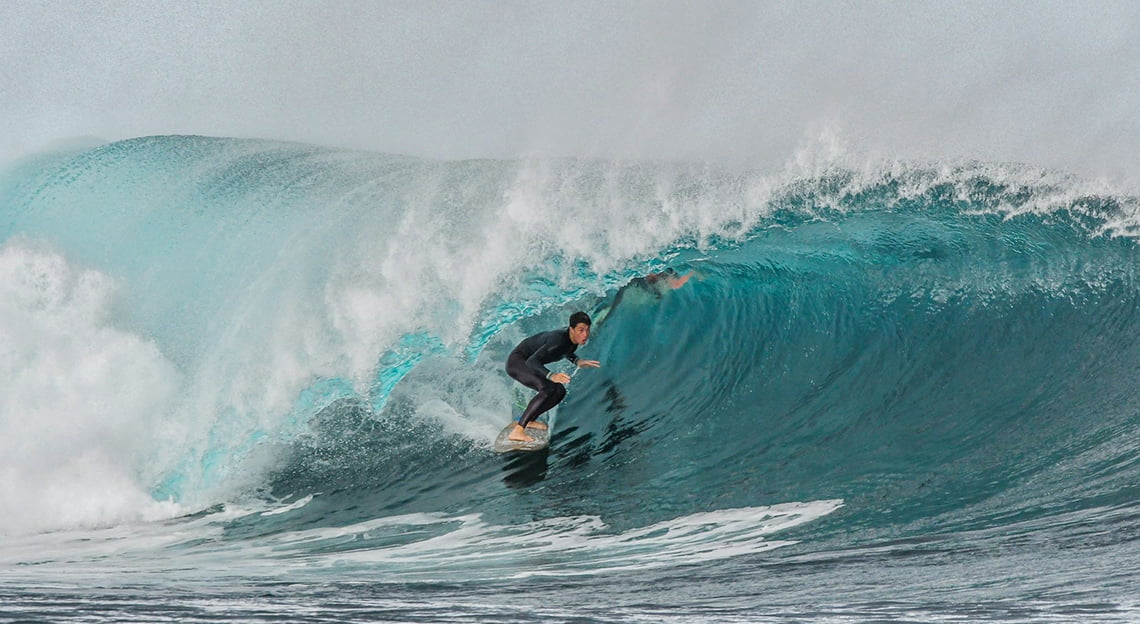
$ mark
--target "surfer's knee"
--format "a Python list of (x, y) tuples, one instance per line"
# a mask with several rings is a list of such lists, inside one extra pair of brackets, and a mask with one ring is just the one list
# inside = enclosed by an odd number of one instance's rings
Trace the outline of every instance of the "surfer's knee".
[(555, 403), (559, 402), (565, 397), (567, 392), (565, 386), (561, 384), (554, 383), (552, 388), (549, 388), (550, 395), (552, 399)]

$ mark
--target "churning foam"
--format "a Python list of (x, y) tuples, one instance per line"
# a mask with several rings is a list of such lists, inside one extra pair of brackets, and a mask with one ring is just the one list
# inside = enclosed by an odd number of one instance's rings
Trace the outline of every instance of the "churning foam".
[(71, 265), (62, 256), (26, 240), (14, 240), (0, 248), (0, 534), (44, 530), (68, 526), (97, 525), (168, 515), (172, 508), (154, 502), (145, 488), (145, 461), (161, 415), (175, 392), (179, 375), (151, 341), (114, 327), (109, 316), (116, 283), (105, 274)]
[[(359, 535), (364, 545), (348, 550), (295, 558), (295, 573), (307, 568), (360, 565), (371, 579), (468, 580), (479, 578), (524, 578), (549, 575), (561, 576), (685, 565), (760, 553), (796, 543), (788, 540), (771, 539), (772, 535), (824, 517), (844, 505), (842, 500), (820, 500), (696, 513), (621, 532), (612, 532), (599, 517), (589, 516), (563, 517), (504, 526), (487, 523), (480, 514), (452, 517), (441, 514), (416, 514), (378, 519), (352, 526), (311, 530), (274, 536), (258, 546), (277, 556), (298, 546), (309, 548), (315, 543), (342, 543), (346, 535)], [(401, 536), (421, 536), (398, 545), (378, 538), (378, 548), (365, 547), (371, 538), (387, 535), (390, 530)]]

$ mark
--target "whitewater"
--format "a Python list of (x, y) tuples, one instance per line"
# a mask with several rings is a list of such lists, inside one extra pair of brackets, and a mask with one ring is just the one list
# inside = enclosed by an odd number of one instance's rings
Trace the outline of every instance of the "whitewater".
[[(413, 621), (417, 622), (1132, 621), (1139, 620), (1140, 402), (1134, 391), (1140, 356), (1139, 199), (1108, 184), (1026, 165), (799, 158), (777, 171), (688, 162), (568, 158), (446, 160), (264, 140), (172, 135), (143, 137), (23, 157), (0, 173), (0, 618), (13, 621)], [(489, 445), (521, 400), (502, 366), (511, 347), (529, 334), (561, 326), (575, 309), (603, 318), (580, 353), (603, 364), (574, 374), (547, 452), (500, 456)], [(637, 290), (635, 278), (667, 268), (695, 275), (683, 288), (662, 294)]]

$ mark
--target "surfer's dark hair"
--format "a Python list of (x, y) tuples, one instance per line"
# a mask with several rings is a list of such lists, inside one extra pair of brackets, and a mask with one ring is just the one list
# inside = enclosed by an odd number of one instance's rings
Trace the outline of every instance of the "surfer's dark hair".
[(574, 327), (579, 324), (583, 323), (590, 327), (593, 324), (588, 314), (582, 311), (578, 311), (570, 315), (569, 322), (569, 327)]

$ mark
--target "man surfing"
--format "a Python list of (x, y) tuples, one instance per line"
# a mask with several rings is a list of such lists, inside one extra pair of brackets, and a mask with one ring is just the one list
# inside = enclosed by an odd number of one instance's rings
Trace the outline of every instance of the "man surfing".
[(599, 361), (579, 359), (575, 353), (577, 347), (586, 343), (590, 335), (591, 319), (585, 312), (577, 311), (570, 316), (568, 328), (539, 333), (520, 342), (509, 355), (506, 364), (506, 371), (513, 379), (538, 392), (526, 407), (507, 439), (519, 442), (534, 442), (526, 433), (526, 428), (545, 429), (547, 425), (536, 422), (537, 418), (557, 405), (566, 395), (565, 384), (570, 383), (570, 376), (564, 373), (552, 373), (545, 365), (565, 358), (579, 367), (599, 368)]

